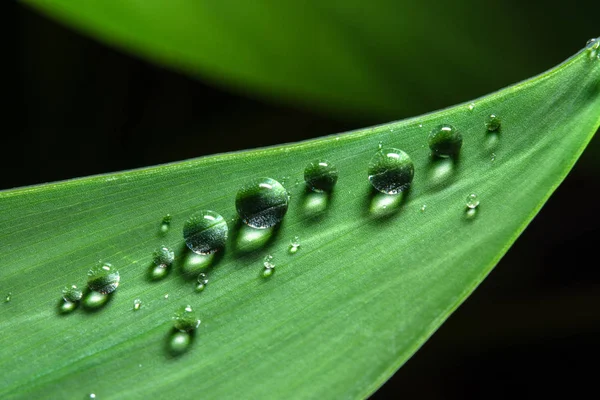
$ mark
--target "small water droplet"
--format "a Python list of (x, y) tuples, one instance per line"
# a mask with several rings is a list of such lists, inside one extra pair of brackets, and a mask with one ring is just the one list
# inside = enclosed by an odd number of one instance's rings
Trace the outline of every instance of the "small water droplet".
[(80, 301), (83, 295), (83, 294), (82, 290), (77, 287), (76, 285), (71, 285), (73, 286), (68, 286), (62, 289), (62, 295), (63, 299), (67, 302), (76, 302)]
[(419, 124), (419, 126), (418, 124), (419, 128), (423, 128), (423, 124)]
[(497, 131), (501, 126), (501, 119), (496, 115), (498, 114), (491, 114), (487, 117), (486, 118), (485, 123), (486, 129), (490, 132)]
[(586, 43), (586, 47), (588, 47), (597, 41), (597, 39), (596, 38), (593, 38), (589, 39)]
[(409, 188), (414, 175), (414, 165), (409, 155), (401, 150), (394, 148), (384, 148), (376, 153), (370, 161), (368, 168), (368, 178), (373, 187), (377, 190), (383, 193), (396, 195)]
[(219, 214), (210, 210), (202, 210), (192, 215), (185, 223), (183, 229), (183, 236), (187, 246), (191, 250), (195, 253), (203, 255), (211, 254), (225, 247), (228, 235), (228, 227), (224, 218)]
[(162, 268), (166, 268), (170, 266), (173, 262), (175, 258), (174, 252), (169, 249), (169, 248), (165, 246), (161, 246), (153, 252), (153, 261), (155, 265)]
[(475, 107), (475, 103), (470, 103), (468, 107), (469, 111), (473, 111)]
[(271, 255), (266, 255), (264, 258), (263, 262), (264, 268), (263, 275), (264, 277), (268, 277), (272, 275), (274, 271), (275, 265), (273, 262), (273, 256)]
[(96, 395), (94, 393), (90, 393), (89, 396), (89, 398), (94, 399), (96, 398)]
[(120, 280), (120, 276), (118, 271), (112, 267), (112, 265), (108, 263), (100, 263), (88, 271), (88, 281), (87, 283), (90, 290), (98, 292), (102, 294), (109, 294), (115, 291), (119, 285)]
[(175, 314), (173, 318), (174, 328), (182, 332), (188, 332), (197, 329), (201, 322), (197, 317), (190, 305), (180, 308)]
[(262, 273), (263, 277), (267, 278), (273, 275), (274, 269), (272, 268), (265, 268)]
[(67, 314), (73, 311), (77, 308), (79, 302), (75, 302), (67, 301), (63, 299), (59, 306), (59, 312), (62, 314)]
[(209, 281), (207, 275), (204, 273), (199, 273), (197, 278), (197, 282), (196, 291), (200, 292), (204, 290)]
[(12, 293), (11, 292), (7, 293), (7, 294), (5, 298), (5, 303), (7, 303), (11, 302), (12, 298)]
[(294, 236), (294, 238), (290, 241), (289, 252), (292, 254), (296, 253), (299, 250), (300, 246), (300, 240), (299, 236)]
[(169, 353), (173, 356), (178, 356), (186, 352), (190, 347), (192, 340), (192, 335), (187, 332), (176, 331), (169, 336), (168, 347)]
[(168, 214), (164, 216), (161, 223), (160, 230), (162, 233), (166, 233), (169, 231), (171, 222), (172, 220), (172, 216), (169, 214)]
[(168, 299), (169, 298), (169, 294), (167, 292), (164, 296), (164, 299)]
[(467, 208), (472, 209), (474, 209), (478, 207), (480, 203), (480, 202), (477, 195), (473, 193), (469, 195), (468, 195), (466, 200), (466, 204)]
[(423, 204), (420, 209), (422, 213), (423, 212), (426, 210), (427, 206), (426, 204)]
[(442, 124), (433, 129), (430, 133), (428, 143), (430, 148), (435, 156), (445, 158), (455, 156), (459, 153), (463, 141), (462, 136), (454, 126), (447, 124)]
[(332, 165), (332, 163), (326, 160), (319, 160), (311, 162), (307, 165), (304, 171), (304, 179), (310, 189), (316, 192), (330, 192), (335, 185), (338, 179), (338, 171), (336, 167)]
[(262, 229), (269, 228), (281, 222), (287, 211), (288, 207), (288, 198), (286, 189), (280, 183), (273, 179), (269, 178), (259, 178), (253, 180), (238, 191), (236, 198), (236, 206), (237, 212), (243, 222), (253, 228)]
[(135, 311), (139, 310), (142, 306), (142, 302), (141, 299), (135, 299), (133, 303), (133, 310)]
[(491, 154), (490, 158), (493, 163), (496, 159), (496, 155), (495, 153), (491, 153)]
[(378, 150), (381, 150), (383, 147), (383, 143), (384, 142), (380, 141), (378, 143)]

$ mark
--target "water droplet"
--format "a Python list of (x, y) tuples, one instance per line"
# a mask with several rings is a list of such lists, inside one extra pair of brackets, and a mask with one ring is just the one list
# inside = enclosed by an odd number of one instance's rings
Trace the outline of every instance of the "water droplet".
[(85, 308), (91, 310), (96, 310), (101, 308), (108, 302), (109, 298), (107, 294), (96, 291), (91, 291), (83, 298), (82, 302)]
[(162, 268), (166, 268), (170, 266), (173, 262), (175, 258), (174, 252), (165, 246), (161, 246), (153, 252), (153, 261), (155, 265)]
[(587, 51), (589, 52), (589, 56), (590, 60), (600, 57), (600, 50), (599, 52), (600, 45), (600, 41), (594, 38), (590, 39), (586, 44)]
[(82, 290), (77, 287), (76, 285), (71, 285), (73, 286), (68, 286), (62, 289), (62, 295), (63, 299), (67, 302), (77, 302), (82, 299), (83, 294)]
[(7, 293), (7, 294), (5, 298), (5, 302), (7, 303), (11, 301), (12, 299), (12, 293), (11, 292)]
[(468, 107), (469, 111), (473, 111), (475, 107), (475, 103), (470, 103)]
[(292, 254), (296, 253), (299, 249), (300, 245), (300, 240), (299, 236), (294, 236), (294, 238), (290, 241), (289, 252)]
[(169, 353), (173, 356), (178, 356), (184, 353), (188, 350), (190, 346), (192, 341), (192, 337), (190, 333), (186, 332), (176, 331), (169, 336), (168, 349)]
[(380, 192), (388, 194), (398, 194), (407, 189), (411, 184), (414, 174), (414, 165), (409, 155), (401, 150), (393, 148), (384, 148), (376, 153), (370, 161), (368, 169), (368, 178), (373, 187)]
[(209, 281), (206, 274), (204, 273), (200, 273), (197, 278), (197, 282), (196, 291), (200, 292), (204, 290)]
[(119, 285), (120, 279), (119, 272), (113, 268), (111, 264), (107, 263), (100, 263), (88, 271), (88, 286), (90, 290), (98, 292), (102, 294), (109, 294), (115, 291)]
[(593, 38), (589, 39), (586, 43), (586, 47), (588, 47), (593, 44), (593, 43), (597, 41), (597, 39), (596, 38)]
[(73, 302), (64, 300), (60, 302), (59, 307), (59, 312), (62, 314), (67, 314), (73, 311), (77, 308), (78, 304), (78, 302)]
[(493, 163), (496, 159), (496, 155), (495, 153), (491, 153), (491, 154), (490, 158)]
[(378, 143), (378, 150), (381, 150), (383, 147), (383, 143), (384, 142), (380, 141)]
[(426, 204), (423, 204), (420, 209), (422, 213), (423, 212), (426, 210), (427, 206)]
[(170, 228), (172, 217), (170, 214), (168, 214), (164, 216), (161, 223), (160, 230), (163, 233), (167, 233)]
[(486, 129), (490, 132), (497, 131), (501, 126), (501, 119), (495, 114), (491, 114), (487, 117), (486, 118), (485, 123)]
[(94, 399), (96, 398), (96, 395), (94, 393), (90, 393), (92, 394), (89, 394), (89, 398)]
[(274, 268), (275, 266), (272, 261), (273, 261), (273, 256), (271, 255), (266, 255), (264, 258), (263, 264), (265, 268), (270, 269)]
[(466, 202), (466, 206), (470, 209), (474, 209), (478, 207), (480, 203), (480, 202), (477, 195), (475, 194), (469, 194), (471, 195), (467, 196)]
[(307, 165), (304, 171), (304, 179), (308, 186), (315, 192), (330, 192), (335, 185), (338, 179), (338, 169), (326, 160), (316, 160)]
[(162, 265), (155, 266), (157, 265), (152, 265), (148, 271), (148, 275), (149, 279), (153, 281), (157, 281), (162, 279), (166, 277), (169, 273), (171, 269), (167, 267), (163, 267)]
[(168, 299), (169, 298), (169, 294), (168, 293), (164, 295), (164, 299)]
[(203, 210), (194, 214), (185, 222), (183, 230), (183, 236), (187, 246), (191, 250), (195, 253), (204, 255), (213, 253), (226, 246), (228, 234), (228, 227), (224, 218), (219, 214), (213, 211), (207, 210)]
[(288, 209), (288, 199), (287, 192), (283, 186), (278, 182), (270, 178), (259, 178), (253, 180), (238, 191), (236, 198), (236, 209), (243, 222), (254, 228), (263, 229), (271, 227), (281, 222)]
[(418, 124), (419, 128), (423, 128), (423, 124), (419, 124), (419, 126)]
[(136, 311), (140, 309), (142, 305), (142, 303), (141, 299), (135, 299), (133, 303), (133, 310)]
[(200, 325), (201, 321), (197, 317), (190, 305), (186, 305), (188, 306), (182, 307), (178, 310), (173, 318), (174, 328), (182, 332), (187, 332), (195, 330)]
[(457, 155), (459, 152), (462, 145), (462, 136), (454, 126), (447, 124), (442, 124), (432, 130), (429, 135), (429, 146), (435, 156), (445, 158)]

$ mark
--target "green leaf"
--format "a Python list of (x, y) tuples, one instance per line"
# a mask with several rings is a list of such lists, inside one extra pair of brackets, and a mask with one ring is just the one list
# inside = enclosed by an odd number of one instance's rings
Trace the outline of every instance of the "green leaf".
[[(27, 4), (100, 40), (153, 61), (226, 86), (279, 101), (283, 98), (314, 107), (322, 107), (367, 115), (395, 117), (406, 116), (457, 103), (523, 78), (554, 64), (565, 55), (552, 53), (557, 42), (567, 35), (579, 39), (587, 26), (594, 26), (593, 13), (580, 12), (571, 24), (557, 36), (552, 20), (564, 25), (564, 10), (545, 7), (545, 19), (537, 23), (539, 10), (520, 5), (515, 16), (515, 5), (497, 4), (492, 15), (486, 2), (456, 2), (432, 5), (426, 2), (409, 4), (395, 0), (379, 0), (375, 6), (360, 0), (260, 1), (134, 0), (25, 0)], [(500, 59), (503, 54), (512, 54), (518, 62), (508, 63)], [(499, 24), (509, 23), (512, 29), (494, 29)], [(533, 31), (539, 37), (550, 38), (544, 41), (530, 39)], [(458, 90), (455, 77), (462, 77)]]
[[(11, 293), (11, 301), (0, 305), (2, 329), (0, 340), (0, 398), (80, 398), (92, 392), (99, 398), (200, 397), (207, 398), (355, 398), (369, 395), (402, 365), (486, 276), (568, 172), (600, 124), (600, 60), (590, 47), (552, 70), (530, 80), (474, 101), (473, 110), (464, 104), (421, 117), (311, 141), (258, 150), (207, 157), (164, 166), (0, 192), (0, 239), (3, 247), (2, 290)], [(284, 181), (291, 195), (288, 212), (280, 227), (258, 241), (255, 232), (236, 220), (235, 199), (239, 187), (261, 175)], [(186, 218), (200, 209), (216, 210), (229, 222), (230, 236), (226, 248), (207, 271), (210, 283), (198, 294), (181, 233)], [(64, 285), (85, 285), (87, 271), (102, 258), (120, 271), (120, 285), (108, 303), (94, 313), (80, 309), (62, 316), (57, 308)], [(412, 189), (397, 197), (374, 194), (366, 176), (368, 163), (380, 143), (406, 151), (415, 163)], [(168, 349), (174, 312), (189, 303), (203, 320), (187, 352), (175, 357)], [(326, 158), (338, 167), (340, 177), (330, 198), (306, 192), (301, 180), (305, 165), (318, 158)], [(446, 122), (460, 130), (464, 142), (457, 161), (432, 159), (427, 144), (429, 131)], [(176, 250), (176, 261), (167, 279), (156, 281), (147, 279), (155, 249), (164, 244)], [(267, 279), (261, 277), (264, 256), (272, 254), (276, 272)], [(484, 122), (493, 113), (503, 121), (499, 133), (488, 133)], [(476, 193), (481, 203), (472, 213), (466, 210), (467, 195)], [(288, 243), (297, 234), (302, 243), (295, 255), (289, 252)], [(172, 215), (171, 229), (162, 234), (161, 223), (166, 214)], [(140, 310), (132, 311), (137, 297), (144, 302)]]

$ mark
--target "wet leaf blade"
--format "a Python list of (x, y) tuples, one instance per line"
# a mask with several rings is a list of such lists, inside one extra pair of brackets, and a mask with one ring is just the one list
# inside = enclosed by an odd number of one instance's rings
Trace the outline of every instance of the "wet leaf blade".
[[(558, 67), (531, 80), (475, 101), (475, 109), (461, 105), (421, 117), (303, 143), (196, 159), (170, 165), (0, 192), (0, 239), (3, 245), (2, 290), (13, 293), (11, 302), (0, 305), (3, 334), (0, 338), (0, 398), (81, 398), (91, 392), (102, 398), (193, 397), (220, 398), (363, 397), (372, 392), (411, 356), (490, 271), (571, 168), (600, 124), (600, 65), (585, 50)], [(262, 248), (248, 252), (247, 231), (235, 221), (234, 194), (244, 183), (261, 175), (285, 181), (292, 196), (286, 220)], [(227, 248), (209, 273), (210, 282), (201, 294), (194, 292), (194, 282), (180, 272), (185, 258), (181, 231), (186, 218), (199, 209), (212, 209), (224, 215), (232, 231)], [(392, 199), (373, 194), (366, 178), (366, 166), (380, 143), (407, 151), (416, 165), (413, 187), (396, 207)], [(59, 317), (57, 307), (63, 285), (85, 285), (86, 271), (100, 259), (110, 262), (121, 272), (121, 285), (105, 308), (93, 313), (79, 311)], [(330, 159), (341, 171), (338, 182), (323, 214), (314, 212), (318, 199), (306, 193), (301, 182), (305, 164), (319, 158)], [(166, 349), (174, 311), (187, 303), (199, 312), (202, 322), (189, 352), (173, 358)], [(458, 163), (431, 160), (426, 143), (429, 130), (448, 121), (462, 132), (464, 143)], [(168, 279), (153, 283), (146, 278), (154, 249), (163, 244), (175, 249), (178, 258)], [(501, 133), (487, 134), (483, 121), (492, 112), (502, 117)], [(261, 278), (264, 255), (273, 254), (276, 271), (268, 280)], [(482, 201), (473, 217), (465, 212), (466, 196), (475, 192)], [(297, 234), (301, 239), (300, 251), (290, 256), (287, 244)], [(172, 214), (171, 230), (164, 236), (159, 230), (164, 215)], [(144, 301), (141, 310), (132, 311), (136, 297)]]

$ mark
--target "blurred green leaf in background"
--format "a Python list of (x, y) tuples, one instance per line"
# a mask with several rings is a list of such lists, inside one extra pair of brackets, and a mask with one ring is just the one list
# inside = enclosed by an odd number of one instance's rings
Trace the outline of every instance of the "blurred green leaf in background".
[[(150, 165), (202, 155), (306, 139), (417, 114), (470, 99), (528, 77), (559, 63), (599, 32), (593, 2), (555, 5), (542, 2), (504, 2), (492, 6), (484, 2), (418, 3), (392, 1), (364, 2), (264, 2), (259, 5), (240, 1), (204, 2), (184, 1), (91, 1), (81, 2), (42, 0), (27, 3), (120, 51), (112, 50), (43, 18), (18, 4), (5, 2), (0, 6), (16, 39), (9, 42), (8, 98), (12, 99), (6, 114), (4, 144), (10, 150), (2, 160), (3, 188)], [(571, 383), (584, 381), (589, 374), (581, 362), (599, 352), (595, 338), (600, 330), (599, 296), (600, 276), (593, 263), (573, 262), (573, 254), (584, 260), (598, 237), (598, 214), (580, 203), (598, 193), (597, 168), (598, 139), (594, 140), (568, 179), (482, 287), (379, 393), (399, 392), (423, 398), (490, 398), (489, 387), (499, 398), (516, 391), (543, 393), (574, 389)], [(199, 79), (195, 81), (119, 52), (123, 50)]]

